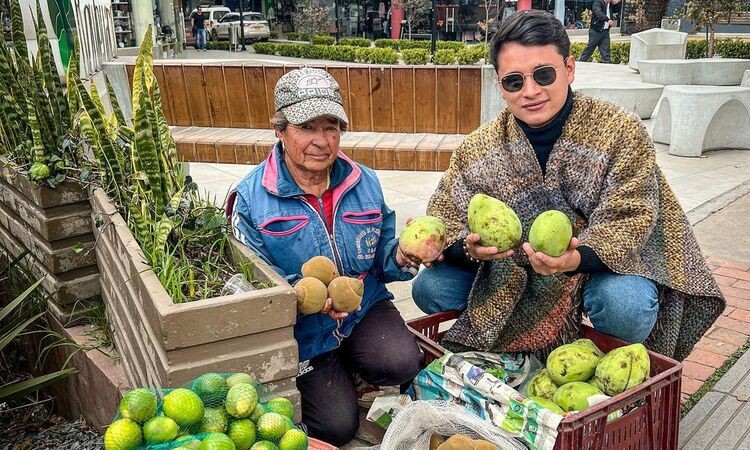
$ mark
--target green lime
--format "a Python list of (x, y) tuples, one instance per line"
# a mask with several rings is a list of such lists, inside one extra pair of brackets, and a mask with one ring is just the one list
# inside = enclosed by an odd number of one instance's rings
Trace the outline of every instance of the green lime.
[(308, 438), (306, 434), (302, 431), (297, 429), (291, 429), (284, 434), (280, 440), (278, 446), (280, 450), (306, 450), (308, 447)]
[(200, 446), (198, 450), (236, 450), (234, 442), (226, 435), (222, 433), (209, 433), (202, 441)]
[(142, 423), (154, 416), (157, 409), (157, 398), (155, 394), (149, 390), (144, 388), (139, 388), (130, 391), (125, 395), (120, 403), (119, 408), (120, 415), (124, 418), (127, 418), (139, 423)]
[(205, 408), (204, 415), (201, 426), (200, 432), (213, 432), (224, 433), (226, 430), (228, 419), (227, 414), (223, 407), (217, 408)]
[(249, 449), (251, 450), (281, 450), (274, 443), (269, 441), (264, 440), (256, 443)]
[(260, 417), (269, 411), (268, 407), (264, 404), (262, 403), (258, 403), (249, 418), (254, 422), (258, 423), (257, 422)]
[(206, 373), (195, 380), (192, 385), (192, 389), (201, 399), (206, 407), (216, 407), (222, 405), (227, 394), (228, 388), (226, 380), (220, 375), (216, 373)]
[(175, 443), (179, 444), (181, 449), (190, 450), (198, 450), (201, 444), (201, 440), (191, 435), (186, 437), (177, 439)]
[(269, 412), (258, 418), (257, 427), (258, 435), (263, 439), (271, 441), (277, 441), (291, 428), (289, 419), (282, 415), (273, 412)]
[(225, 404), (227, 412), (233, 416), (239, 418), (244, 418), (250, 416), (257, 405), (258, 397), (257, 391), (252, 385), (246, 384), (237, 384), (229, 389), (226, 399)]
[(229, 426), (228, 435), (234, 442), (237, 450), (248, 450), (255, 441), (256, 437), (256, 427), (252, 421), (248, 419), (240, 419), (231, 422)]
[(204, 406), (199, 396), (190, 390), (182, 388), (178, 388), (173, 390), (164, 396), (162, 407), (166, 416), (171, 418), (181, 427), (186, 427), (199, 422), (203, 419), (204, 410)]
[(227, 378), (226, 381), (227, 385), (230, 389), (234, 386), (238, 384), (249, 384), (255, 386), (256, 380), (251, 376), (245, 373), (235, 373)]
[(141, 428), (134, 420), (123, 418), (113, 422), (105, 432), (104, 441), (105, 450), (132, 450), (137, 448), (141, 444), (142, 438)]
[(290, 419), (293, 419), (295, 411), (293, 405), (291, 401), (285, 398), (281, 397), (277, 397), (270, 400), (267, 404), (267, 406), (270, 411), (278, 413), (287, 417)]
[(143, 426), (143, 437), (148, 444), (161, 443), (171, 441), (175, 439), (179, 432), (179, 427), (175, 421), (168, 417), (153, 417), (146, 422)]

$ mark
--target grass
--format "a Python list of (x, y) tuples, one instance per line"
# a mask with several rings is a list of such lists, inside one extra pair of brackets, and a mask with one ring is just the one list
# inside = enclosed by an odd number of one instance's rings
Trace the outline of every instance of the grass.
[(711, 390), (716, 384), (736, 362), (742, 355), (750, 349), (750, 340), (737, 349), (706, 381), (697, 391), (693, 393), (681, 407), (681, 418), (684, 418), (685, 416), (705, 394)]

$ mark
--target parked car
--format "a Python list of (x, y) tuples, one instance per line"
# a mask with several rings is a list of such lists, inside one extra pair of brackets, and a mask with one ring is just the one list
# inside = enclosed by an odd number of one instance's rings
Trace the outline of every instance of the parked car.
[[(201, 6), (203, 15), (207, 18), (204, 24), (206, 29), (206, 36), (207, 40), (211, 40), (213, 37), (212, 31), (214, 26), (219, 22), (219, 20), (232, 11), (228, 7), (208, 5)], [(185, 19), (185, 43), (189, 46), (195, 46), (195, 34), (192, 28), (192, 18), (198, 12), (195, 8)]]
[[(270, 27), (268, 21), (264, 18), (262, 14), (255, 12), (244, 12), (243, 17), (245, 40), (254, 40), (267, 41), (270, 37)], [(231, 25), (240, 21), (240, 14), (234, 12), (225, 15), (212, 29), (212, 39), (219, 40), (226, 40), (230, 38), (230, 33)]]

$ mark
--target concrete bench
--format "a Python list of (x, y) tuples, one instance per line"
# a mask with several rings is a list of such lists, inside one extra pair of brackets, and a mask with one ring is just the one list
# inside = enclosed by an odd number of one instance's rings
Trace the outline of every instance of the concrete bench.
[(750, 87), (706, 86), (692, 86), (680, 85), (665, 87), (655, 115), (653, 134), (654, 141), (671, 145), (668, 152), (672, 155), (698, 157), (705, 150), (724, 148), (739, 148), (750, 149)]
[(743, 78), (740, 85), (744, 87), (750, 87), (750, 69), (747, 70), (746, 69), (743, 75)]
[(741, 84), (744, 72), (750, 68), (750, 59), (710, 58), (683, 60), (672, 59), (650, 60), (640, 61), (638, 65), (642, 82), (666, 85), (700, 85), (723, 86), (737, 86)]
[(602, 82), (591, 83), (583, 82), (574, 85), (574, 91), (612, 102), (634, 113), (641, 119), (650, 119), (662, 94), (663, 86), (654, 84), (638, 83), (622, 83), (606, 85)]
[[(397, 133), (358, 132), (347, 132), (342, 135), (340, 147), (343, 152), (356, 161), (370, 168), (382, 170), (440, 171), (446, 170), (453, 152), (463, 140), (466, 135), (458, 134)], [(264, 160), (277, 140), (272, 129), (253, 129), (198, 127), (172, 127), (172, 133), (177, 145), (178, 156), (182, 161), (191, 162), (240, 164), (257, 164)]]
[(687, 33), (654, 28), (642, 32), (636, 33), (631, 36), (630, 48), (628, 65), (631, 69), (639, 71), (639, 61), (661, 59), (685, 59), (687, 40)]

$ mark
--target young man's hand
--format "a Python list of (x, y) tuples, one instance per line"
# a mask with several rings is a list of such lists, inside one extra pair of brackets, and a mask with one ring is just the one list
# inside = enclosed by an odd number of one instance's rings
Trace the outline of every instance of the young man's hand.
[(574, 237), (571, 240), (567, 251), (558, 257), (553, 257), (540, 252), (536, 252), (528, 242), (525, 242), (522, 247), (524, 251), (527, 255), (530, 263), (534, 271), (542, 275), (552, 275), (576, 270), (580, 264), (580, 254), (577, 250), (580, 244), (578, 238)]
[(496, 246), (488, 247), (483, 246), (479, 243), (481, 239), (479, 235), (475, 233), (471, 233), (466, 236), (465, 241), (466, 246), (465, 251), (471, 258), (482, 261), (489, 260), (498, 260), (507, 258), (513, 255), (514, 251), (511, 249), (501, 253)]

